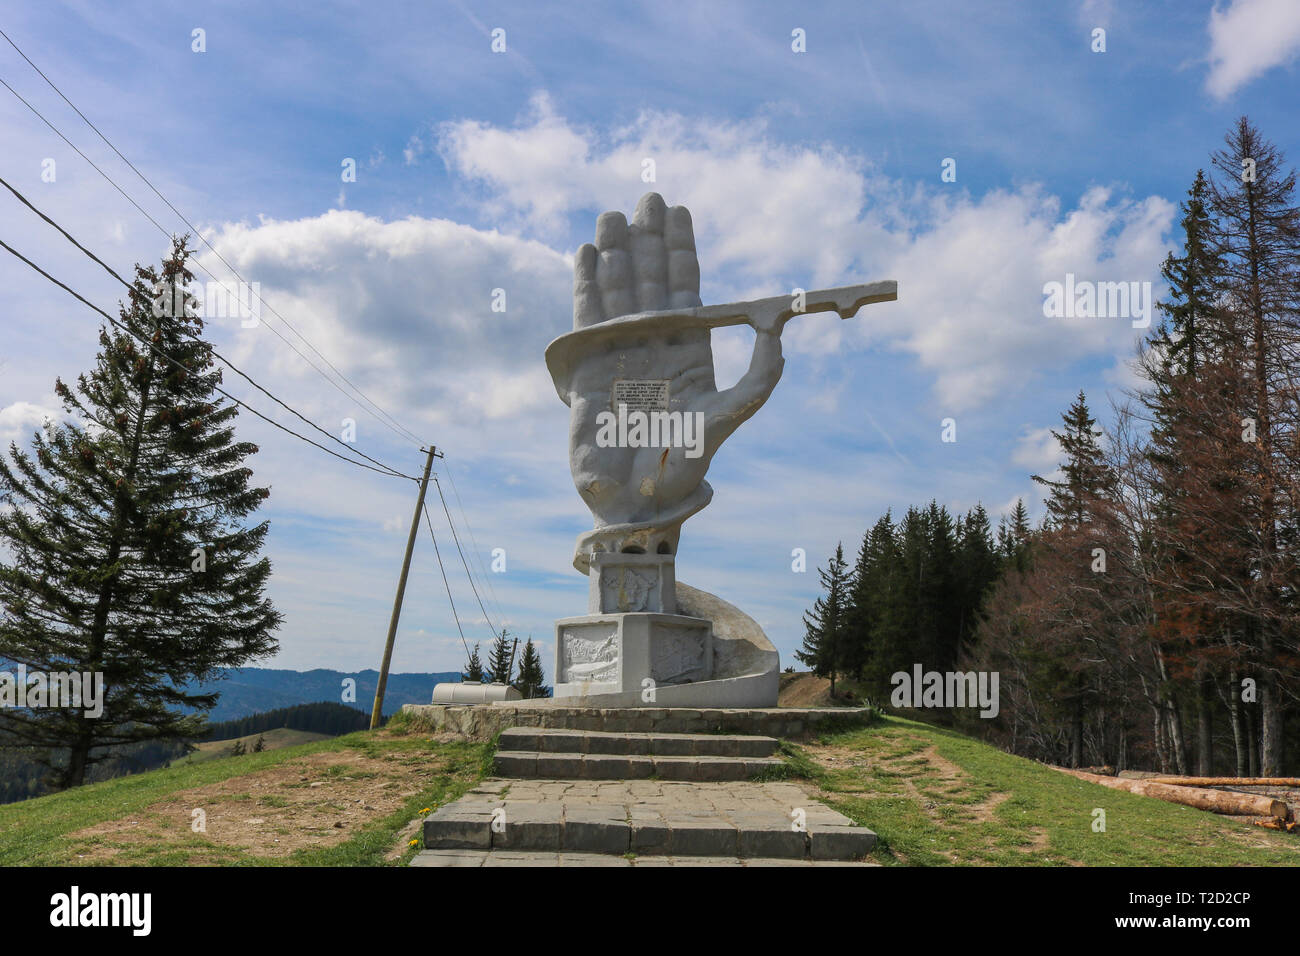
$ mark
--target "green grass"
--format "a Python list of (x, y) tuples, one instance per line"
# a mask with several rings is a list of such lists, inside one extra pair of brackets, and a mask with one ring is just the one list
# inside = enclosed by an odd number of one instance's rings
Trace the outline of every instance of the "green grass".
[[(827, 803), (880, 836), (873, 858), (888, 865), (953, 865), (1222, 866), (1300, 864), (1300, 837), (1250, 826), (1243, 821), (1102, 787), (1004, 752), (952, 731), (896, 717), (887, 717), (869, 728), (825, 736), (806, 749), (783, 747), (792, 775), (819, 787)], [(1094, 832), (1094, 810), (1105, 810), (1105, 832)]]
[[(264, 738), (265, 750), (273, 750), (328, 739), (329, 735), (285, 728), (280, 728), (260, 734), (253, 734), (238, 739), (244, 742), (246, 750), (251, 752), (259, 736)], [(197, 749), (193, 753), (173, 761), (173, 765), (184, 763), (197, 763), (228, 757), (236, 738), (226, 740), (201, 742), (195, 745)]]
[[(438, 743), (420, 735), (397, 736), (387, 732), (359, 732), (350, 735), (238, 757), (178, 764), (166, 769), (106, 781), (55, 794), (0, 807), (0, 866), (75, 865), (84, 862), (77, 857), (96, 843), (109, 843), (118, 851), (110, 863), (128, 865), (374, 865), (406, 863), (419, 847), (408, 847), (396, 861), (383, 859), (393, 850), (399, 834), (423, 810), (457, 798), (481, 778), (492, 753), (488, 745), (465, 742)], [(438, 760), (439, 772), (421, 779), (422, 789), (390, 814), (367, 820), (339, 845), (304, 847), (279, 860), (255, 856), (241, 847), (217, 844), (204, 834), (188, 832), (188, 821), (177, 821), (173, 826), (180, 836), (165, 843), (112, 844), (111, 838), (78, 839), (71, 835), (96, 824), (123, 819), (170, 800), (176, 792), (248, 776), (306, 756), (325, 752), (353, 750), (376, 761), (372, 770), (329, 765), (320, 774), (322, 800), (328, 800), (331, 780), (372, 779), (383, 774), (388, 758), (425, 767)], [(203, 798), (208, 807), (217, 800), (245, 802), (257, 816), (270, 817), (288, 802), (278, 796), (239, 792)]]

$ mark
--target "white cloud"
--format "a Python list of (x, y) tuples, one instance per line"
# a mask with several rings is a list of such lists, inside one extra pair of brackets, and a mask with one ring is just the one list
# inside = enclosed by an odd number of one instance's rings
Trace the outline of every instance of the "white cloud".
[[(541, 362), (545, 344), (571, 326), (570, 226), (591, 230), (597, 211), (630, 208), (648, 187), (693, 208), (708, 302), (890, 277), (900, 281), (900, 302), (869, 307), (852, 323), (825, 314), (802, 317), (786, 328), (787, 378), (756, 426), (739, 431), (711, 470), (718, 498), (690, 527), (682, 576), (775, 623), (774, 639), (784, 646), (797, 637), (798, 612), (812, 595), (807, 581), (786, 582), (790, 547), (820, 552), (885, 508), (929, 496), (973, 501), (1001, 482), (989, 464), (945, 464), (929, 451), (936, 409), (924, 408), (926, 387), (944, 415), (983, 406), (993, 410), (1081, 360), (1126, 351), (1134, 333), (1126, 319), (1058, 321), (1042, 318), (1043, 282), (1064, 277), (1135, 281), (1156, 278), (1174, 208), (1161, 198), (1132, 199), (1117, 188), (1092, 188), (1071, 205), (1032, 183), (979, 196), (901, 186), (849, 150), (777, 143), (763, 122), (717, 123), (658, 112), (609, 133), (576, 127), (541, 97), (515, 128), (466, 121), (441, 128), (438, 147), (451, 170), (481, 186), (478, 198), (493, 229), (417, 217), (391, 221), (340, 209), (302, 220), (228, 224), (212, 237), (221, 254), (354, 382), (455, 460), (482, 551), (506, 547), (512, 572), (498, 579), (506, 617), (539, 634), (582, 602), (582, 581), (568, 566), (573, 537), (589, 521), (566, 468), (567, 414)], [(262, 444), (257, 476), (273, 485), (275, 598), (299, 609), (284, 637), (288, 659), (342, 653), (343, 643), (382, 616), (410, 507), (409, 487), (330, 463), (302, 481), (304, 452), (276, 434)], [(211, 329), (228, 354), (326, 428), (349, 416), (358, 422), (357, 446), (413, 471), (415, 455), (323, 382), (269, 330), (276, 320), (263, 310), (263, 328), (244, 330), (232, 319)], [(403, 618), (403, 653), (418, 661), (430, 648), (409, 643), (422, 627), (449, 633), (443, 586), (421, 532), (420, 575)], [(728, 329), (714, 337), (720, 384), (736, 379), (748, 364), (752, 333)], [(754, 519), (772, 510), (774, 489), (798, 487), (802, 504), (783, 519), (794, 531), (774, 546)], [(349, 550), (348, 564), (322, 585), (312, 535)], [(748, 538), (758, 533), (746, 560), (709, 573), (709, 556)], [(479, 608), (443, 547), (462, 619)], [(766, 459), (785, 446), (805, 450), (788, 475), (773, 475)], [(851, 502), (844, 499), (840, 464), (863, 479)], [(659, 181), (642, 184), (640, 159), (655, 156)], [(921, 373), (918, 395), (894, 395), (915, 371)], [(338, 597), (328, 608), (311, 603), (323, 586)], [(506, 290), (506, 313), (490, 310), (495, 288)], [(1032, 432), (1012, 454), (1030, 455)], [(435, 653), (461, 656), (440, 638)], [(431, 502), (440, 540), (449, 538)], [(832, 459), (837, 473), (818, 478)]]
[[(607, 136), (570, 124), (541, 93), (514, 129), (473, 121), (448, 122), (440, 128), (440, 149), (449, 168), (486, 186), (483, 210), (506, 226), (551, 234), (569, 217), (610, 208), (630, 210), (641, 192), (652, 188), (693, 209), (706, 301), (776, 294), (796, 285), (812, 288), (892, 277), (901, 283), (898, 304), (870, 307), (851, 325), (825, 315), (800, 318), (784, 336), (790, 354), (830, 355), (884, 343), (910, 353), (935, 376), (937, 400), (952, 412), (991, 401), (1023, 386), (1029, 375), (1126, 348), (1133, 329), (1123, 318), (1062, 322), (1042, 318), (1042, 284), (1070, 273), (1099, 281), (1155, 281), (1175, 207), (1160, 197), (1132, 200), (1113, 189), (1093, 187), (1064, 215), (1061, 200), (1030, 184), (972, 199), (964, 193), (928, 193), (887, 180), (856, 154), (824, 145), (788, 146), (774, 140), (764, 121), (718, 122), (650, 111)], [(730, 371), (741, 357), (733, 342), (720, 340), (720, 357)], [(652, 186), (640, 181), (641, 161), (654, 157), (658, 177)]]
[(1216, 7), (1211, 10), (1208, 26), (1210, 71), (1206, 81), (1206, 89), (1218, 99), (1224, 99), (1270, 69), (1289, 62), (1300, 52), (1300, 5), (1293, 0), (1234, 0), (1225, 8)]
[(61, 417), (56, 411), (27, 401), (19, 401), (0, 409), (0, 443), (6, 446), (11, 442), (17, 442), (20, 447), (27, 445), (31, 437), (47, 420), (56, 421)]
[[(413, 407), (431, 423), (468, 425), (505, 415), (520, 416), (557, 401), (540, 357), (548, 341), (569, 327), (570, 266), (564, 256), (539, 243), (438, 219), (407, 218), (389, 223), (354, 211), (334, 211), (309, 219), (229, 225), (212, 241), (246, 280), (260, 282), (264, 299), (382, 406)], [(241, 356), (255, 362), (266, 356), (274, 375), (314, 378), (303, 361), (274, 338), (273, 327), (282, 329), (275, 315), (263, 308), (262, 328), (236, 330), (236, 320), (226, 322)], [(504, 289), (506, 312), (492, 312), (493, 289)], [(344, 406), (326, 418), (350, 415), (371, 428), (371, 420)], [(207, 263), (220, 278), (220, 263)], [(290, 331), (284, 336), (302, 347)]]
[(1025, 429), (1019, 438), (1011, 457), (1013, 463), (1024, 468), (1028, 473), (1046, 475), (1057, 468), (1063, 456), (1061, 446), (1048, 427)]

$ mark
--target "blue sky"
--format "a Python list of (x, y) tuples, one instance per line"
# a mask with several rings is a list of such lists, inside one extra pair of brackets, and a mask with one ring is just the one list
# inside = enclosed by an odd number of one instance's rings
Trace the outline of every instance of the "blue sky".
[[(1057, 454), (1046, 431), (1081, 387), (1099, 410), (1125, 386), (1137, 331), (1127, 318), (1045, 319), (1042, 285), (1065, 278), (1156, 283), (1163, 254), (1177, 243), (1177, 204), (1233, 120), (1244, 112), (1295, 162), (1300, 5), (1284, 0), (1207, 3), (589, 4), (558, 11), (536, 4), (16, 3), (2, 27), (296, 329), (403, 424), (446, 451), (437, 469), (463, 536), (453, 478), (484, 565), (502, 547), (507, 571), (487, 574), (484, 598), (493, 621), (550, 646), (552, 620), (585, 609), (585, 582), (569, 565), (574, 537), (591, 523), (567, 472), (567, 414), (544, 372), (543, 347), (571, 326), (571, 256), (606, 208), (629, 212), (647, 188), (693, 210), (706, 303), (886, 278), (899, 280), (899, 302), (868, 307), (853, 321), (809, 315), (785, 330), (786, 374), (767, 405), (726, 443), (709, 470), (715, 500), (684, 527), (677, 576), (737, 604), (761, 622), (787, 661), (803, 634), (799, 616), (819, 592), (815, 570), (841, 539), (850, 551), (882, 510), (935, 499), (961, 512), (981, 501), (996, 517), (1021, 496), (1041, 510), (1029, 473), (1051, 470)], [(274, 667), (355, 669), (377, 666), (414, 496), (408, 484), (347, 467), (244, 416), (239, 430), (264, 448), (252, 465), (270, 487), (272, 595), (287, 617)], [(161, 257), (167, 244), (155, 227), (7, 91), (0, 90), (1, 174), (120, 270)], [(56, 406), (51, 384), (90, 367), (96, 346), (96, 317), (7, 256), (0, 260), (0, 438), (24, 440)], [(260, 328), (218, 319), (209, 328), (218, 346), (299, 410), (336, 433), (353, 417), (361, 450), (415, 471), (420, 455), (322, 380), (271, 332), (269, 314)], [(397, 670), (452, 670), (464, 659), (427, 533), (420, 535), (393, 667)], [(0, 42), (0, 74), (170, 231), (184, 226), (6, 43)], [(0, 236), (105, 307), (118, 301), (114, 283), (9, 198), (0, 203)], [(485, 641), (488, 632), (434, 496), (432, 514), (467, 637)], [(720, 385), (735, 380), (748, 360), (747, 335), (733, 329), (714, 337)], [(792, 549), (807, 550), (808, 573), (791, 571)], [(506, 289), (506, 313), (490, 311), (492, 288)], [(942, 419), (956, 420), (957, 442), (941, 442)], [(956, 182), (941, 181), (943, 159), (956, 159)], [(357, 182), (340, 180), (344, 159), (356, 160)], [(492, 30), (505, 30), (506, 52), (491, 52)], [(656, 161), (653, 186), (641, 181), (644, 159)], [(791, 50), (793, 30), (805, 31), (806, 53)], [(55, 181), (42, 182), (43, 160), (55, 160)], [(205, 52), (191, 50), (194, 29), (204, 30)], [(1105, 52), (1092, 52), (1096, 28), (1105, 30)]]

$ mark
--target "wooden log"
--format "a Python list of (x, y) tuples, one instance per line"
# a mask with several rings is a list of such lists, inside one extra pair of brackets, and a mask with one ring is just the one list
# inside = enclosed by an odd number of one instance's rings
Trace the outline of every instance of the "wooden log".
[(1195, 787), (1239, 787), (1243, 786), (1300, 789), (1300, 778), (1290, 777), (1209, 777), (1160, 775), (1144, 778), (1146, 781), (1173, 785)]
[(1146, 780), (1138, 780), (1104, 776), (1057, 767), (1063, 772), (1081, 779), (1104, 786), (1225, 815), (1269, 817), (1285, 821), (1291, 817), (1287, 803), (1261, 795), (1244, 794), (1220, 790), (1172, 785)]

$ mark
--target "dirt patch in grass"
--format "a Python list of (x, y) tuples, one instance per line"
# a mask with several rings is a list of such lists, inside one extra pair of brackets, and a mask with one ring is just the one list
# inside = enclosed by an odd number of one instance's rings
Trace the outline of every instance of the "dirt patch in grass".
[[(445, 769), (446, 760), (428, 752), (368, 752), (352, 749), (314, 753), (264, 770), (177, 792), (171, 798), (119, 819), (102, 822), (69, 835), (86, 848), (75, 859), (86, 864), (126, 863), (143, 852), (178, 851), (192, 864), (238, 862), (240, 858), (281, 859), (303, 848), (333, 846), (349, 838), (369, 822), (386, 817), (429, 786), (430, 779)], [(202, 819), (203, 830), (194, 830), (196, 819)]]
[[(829, 772), (819, 796), (831, 800), (847, 793), (863, 794), (869, 800), (872, 793), (910, 799), (938, 831), (993, 822), (998, 807), (1010, 797), (1010, 793), (978, 785), (956, 764), (938, 754), (934, 744), (912, 734), (898, 734), (877, 742), (887, 745), (869, 754), (864, 748), (837, 744), (809, 744), (805, 746), (807, 755)], [(1047, 832), (1034, 827), (1021, 850), (1029, 854), (1040, 851), (1047, 846)], [(952, 862), (960, 862), (960, 853), (936, 846), (931, 849)]]
[(829, 679), (809, 674), (788, 675), (789, 679), (782, 681), (778, 702), (778, 707), (823, 707), (831, 705)]

